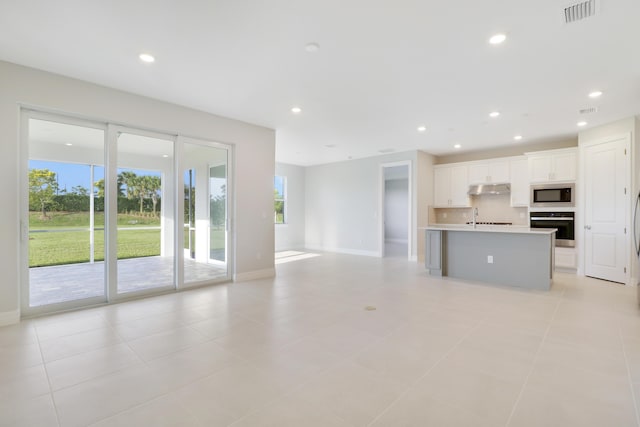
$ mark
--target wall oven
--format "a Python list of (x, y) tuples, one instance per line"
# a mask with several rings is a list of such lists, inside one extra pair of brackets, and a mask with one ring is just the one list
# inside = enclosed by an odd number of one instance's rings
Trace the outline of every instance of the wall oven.
[(546, 184), (544, 185), (532, 185), (531, 188), (530, 207), (575, 207), (575, 184)]
[(574, 212), (530, 212), (530, 228), (556, 228), (556, 246), (563, 247), (575, 247), (575, 241)]

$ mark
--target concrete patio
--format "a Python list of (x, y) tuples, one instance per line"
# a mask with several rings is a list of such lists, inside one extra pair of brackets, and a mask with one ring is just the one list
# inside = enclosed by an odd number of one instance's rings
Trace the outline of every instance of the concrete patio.
[[(54, 266), (30, 268), (30, 306), (34, 307), (101, 296), (105, 295), (104, 274), (104, 262), (95, 262)], [(174, 285), (174, 257), (149, 257), (118, 260), (118, 293), (126, 293)], [(184, 274), (184, 282), (187, 283), (221, 279), (226, 277), (227, 271), (225, 267), (217, 265), (202, 263), (189, 259), (185, 259)]]

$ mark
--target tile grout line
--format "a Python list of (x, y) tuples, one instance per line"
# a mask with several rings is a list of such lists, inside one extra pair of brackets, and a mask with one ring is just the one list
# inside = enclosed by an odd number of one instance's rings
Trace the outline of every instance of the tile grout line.
[(37, 324), (33, 326), (36, 335), (36, 339), (41, 358), (42, 358), (43, 368), (45, 372), (46, 377), (49, 388), (49, 395), (51, 399), (56, 417), (57, 425), (61, 427), (60, 418), (56, 402), (54, 396), (54, 392), (52, 387), (50, 378), (49, 373), (47, 368), (47, 364), (44, 359), (44, 355), (43, 354), (38, 331)]
[(559, 297), (555, 309), (543, 336), (539, 346), (535, 354), (531, 367), (519, 392), (516, 400), (513, 405), (510, 415), (505, 424), (505, 427), (508, 427), (515, 413), (517, 407), (524, 393), (524, 391), (533, 372), (546, 339), (555, 319), (557, 313), (562, 302), (565, 291), (564, 289)]
[[(383, 336), (376, 339), (353, 354), (345, 357), (330, 364), (326, 368), (322, 369), (315, 373), (317, 375), (321, 375), (345, 363), (352, 361), (354, 358), (368, 350), (376, 344), (392, 335), (396, 330), (394, 329)], [(279, 396), (261, 406), (255, 408), (251, 410), (246, 414), (231, 423), (228, 427), (232, 426), (243, 420), (249, 416), (254, 414), (271, 406), (279, 399), (290, 395), (311, 381), (313, 380), (307, 377), (307, 379), (292, 387), (292, 389), (283, 393)], [(333, 412), (330, 412), (331, 415), (347, 424), (351, 424), (349, 422)], [(255, 369), (262, 371), (262, 369), (254, 365), (248, 360), (242, 359)], [(310, 402), (306, 402), (317, 408), (321, 408)], [(307, 337), (302, 337), (296, 341), (297, 343)]]
[(411, 390), (413, 386), (426, 377), (445, 359), (456, 349), (460, 346), (461, 343), (465, 340), (482, 325), (486, 323), (486, 319), (482, 319), (473, 327), (451, 348), (439, 359), (422, 375), (415, 380), (380, 413), (371, 421), (366, 426), (370, 426), (378, 420), (385, 414), (402, 398)]
[(621, 340), (623, 352), (629, 385), (633, 404), (635, 412), (636, 422), (639, 427), (640, 427), (640, 414), (636, 397), (634, 387), (633, 381), (629, 364), (629, 360), (627, 354), (624, 337), (623, 337), (621, 324), (619, 326), (619, 335)]
[[(124, 409), (94, 422), (90, 425), (96, 424), (102, 421), (114, 418), (119, 415), (127, 412), (155, 401), (168, 396), (178, 390), (206, 378), (213, 376), (220, 371), (215, 372), (210, 374), (179, 387), (174, 390), (170, 390), (144, 402), (139, 403), (135, 405)], [(110, 329), (122, 340), (120, 344), (124, 344), (139, 360), (141, 364), (148, 368), (150, 363), (155, 360), (175, 354), (181, 351), (190, 349), (199, 344), (191, 345), (183, 349), (178, 350), (148, 361), (144, 359), (130, 346), (128, 341), (123, 338), (109, 321), (105, 318)], [(131, 367), (126, 367), (110, 373), (98, 376), (92, 379), (104, 377), (124, 370)], [(201, 424), (200, 419), (187, 408), (185, 408), (189, 414), (190, 414)], [(208, 342), (214, 342), (214, 339), (209, 339), (200, 344)], [(77, 384), (80, 384), (91, 380), (87, 380)], [(151, 335), (156, 335), (163, 332), (159, 332)]]

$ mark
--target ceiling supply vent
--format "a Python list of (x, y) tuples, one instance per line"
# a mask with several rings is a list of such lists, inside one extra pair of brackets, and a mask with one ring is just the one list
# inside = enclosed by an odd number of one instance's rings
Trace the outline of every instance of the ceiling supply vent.
[(596, 113), (598, 110), (598, 108), (596, 107), (591, 107), (587, 108), (579, 110), (579, 114), (583, 115), (586, 114)]
[(570, 23), (578, 21), (593, 16), (596, 12), (596, 0), (588, 0), (566, 7), (564, 10), (565, 22)]

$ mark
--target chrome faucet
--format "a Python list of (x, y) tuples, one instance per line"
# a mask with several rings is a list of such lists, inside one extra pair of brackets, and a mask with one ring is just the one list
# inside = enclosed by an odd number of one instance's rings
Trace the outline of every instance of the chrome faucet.
[(472, 222), (473, 228), (476, 228), (477, 223), (478, 209), (477, 207), (473, 208), (472, 209)]

